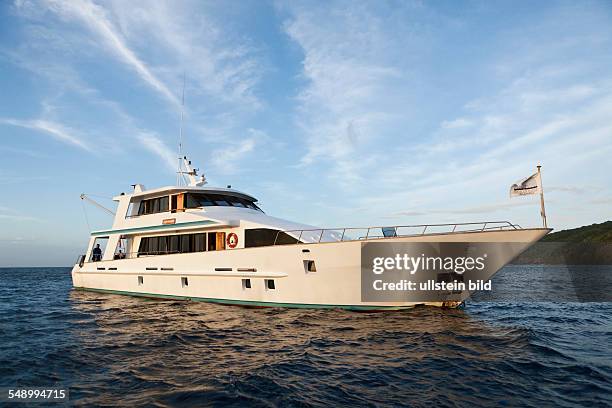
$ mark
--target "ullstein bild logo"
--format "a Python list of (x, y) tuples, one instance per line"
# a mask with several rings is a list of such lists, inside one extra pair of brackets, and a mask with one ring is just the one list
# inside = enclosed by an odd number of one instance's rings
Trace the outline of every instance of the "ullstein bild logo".
[(489, 279), (495, 272), (522, 250), (524, 243), (467, 243), (463, 242), (431, 243), (362, 243), (361, 263), (361, 301), (368, 302), (391, 301), (410, 302), (461, 301), (468, 297), (469, 293), (478, 290), (491, 290), (491, 284)]

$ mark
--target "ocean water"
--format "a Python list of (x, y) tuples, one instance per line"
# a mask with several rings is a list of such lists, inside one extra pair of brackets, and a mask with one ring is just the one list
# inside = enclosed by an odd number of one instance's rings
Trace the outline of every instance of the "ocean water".
[[(586, 268), (532, 267), (511, 266), (501, 271), (493, 281), (498, 293), (478, 295), (459, 310), (423, 308), (400, 312), (362, 313), (338, 310), (252, 309), (193, 302), (154, 300), (71, 290), (70, 268), (0, 268), (0, 386), (16, 387), (61, 385), (70, 389), (70, 405), (85, 406), (277, 406), (540, 406), (612, 406), (612, 304), (609, 300), (611, 267)], [(550, 283), (546, 289), (533, 281)]]

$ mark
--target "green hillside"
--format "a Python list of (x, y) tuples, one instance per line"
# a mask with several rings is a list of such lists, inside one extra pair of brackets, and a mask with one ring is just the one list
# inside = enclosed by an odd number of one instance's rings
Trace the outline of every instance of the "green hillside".
[(548, 235), (531, 247), (511, 263), (517, 264), (538, 264), (561, 265), (612, 265), (612, 220), (603, 223), (555, 232)]
[(605, 242), (612, 242), (612, 221), (608, 221), (598, 224), (594, 224), (577, 228), (564, 230), (552, 233), (543, 238), (540, 242), (561, 242), (586, 243), (590, 242), (594, 243)]

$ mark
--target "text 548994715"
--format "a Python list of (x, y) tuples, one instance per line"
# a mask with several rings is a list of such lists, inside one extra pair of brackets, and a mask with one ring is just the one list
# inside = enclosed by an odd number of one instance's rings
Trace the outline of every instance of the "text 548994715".
[(0, 394), (0, 401), (7, 402), (21, 402), (44, 401), (51, 401), (55, 402), (68, 401), (68, 388), (42, 387), (33, 388), (27, 387), (2, 387)]

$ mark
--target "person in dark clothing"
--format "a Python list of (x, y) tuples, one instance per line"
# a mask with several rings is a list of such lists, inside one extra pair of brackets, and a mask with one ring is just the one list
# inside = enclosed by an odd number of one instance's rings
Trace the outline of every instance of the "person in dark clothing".
[(97, 244), (95, 248), (93, 250), (93, 255), (92, 259), (94, 263), (95, 262), (101, 261), (102, 253), (102, 251), (100, 247), (100, 244)]

